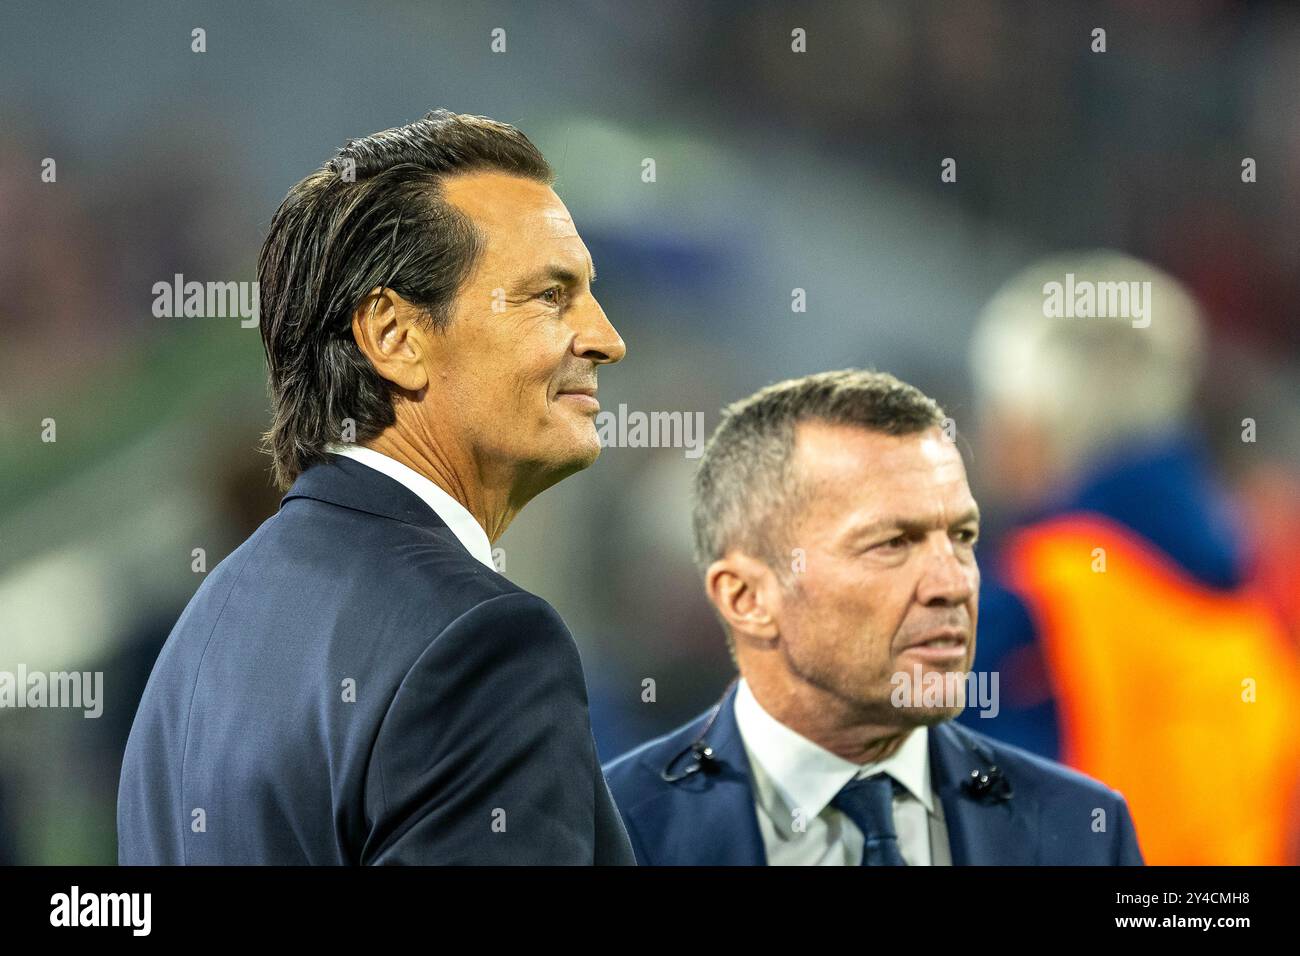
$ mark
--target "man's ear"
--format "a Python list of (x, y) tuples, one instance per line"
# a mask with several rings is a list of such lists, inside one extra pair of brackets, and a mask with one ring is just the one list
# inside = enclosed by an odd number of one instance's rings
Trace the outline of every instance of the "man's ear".
[(392, 289), (377, 287), (368, 293), (354, 311), (351, 324), (353, 337), (358, 347), (382, 377), (408, 392), (419, 392), (428, 385), (428, 374), (421, 360), (427, 348), (426, 331), (419, 321), (419, 311)]
[(740, 552), (731, 551), (708, 567), (705, 576), (705, 590), (709, 599), (729, 626), (739, 642), (747, 639), (770, 644), (779, 636), (780, 589), (775, 575), (766, 563)]

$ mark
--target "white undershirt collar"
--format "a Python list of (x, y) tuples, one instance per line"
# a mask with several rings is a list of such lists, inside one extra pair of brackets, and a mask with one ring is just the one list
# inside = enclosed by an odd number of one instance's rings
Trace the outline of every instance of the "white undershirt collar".
[(424, 501), (447, 526), (471, 555), (495, 571), (490, 540), (482, 527), (463, 505), (430, 479), (396, 459), (364, 446), (354, 444), (330, 443), (325, 450), (330, 453), (350, 458), (368, 466), (399, 482)]
[(933, 812), (928, 753), (928, 735), (926, 726), (916, 727), (894, 754), (882, 761), (861, 765), (846, 760), (814, 743), (772, 717), (758, 702), (746, 681), (741, 678), (735, 698), (735, 716), (745, 744), (789, 807), (803, 808), (811, 817), (819, 814), (851, 779), (884, 771), (904, 785), (929, 811)]

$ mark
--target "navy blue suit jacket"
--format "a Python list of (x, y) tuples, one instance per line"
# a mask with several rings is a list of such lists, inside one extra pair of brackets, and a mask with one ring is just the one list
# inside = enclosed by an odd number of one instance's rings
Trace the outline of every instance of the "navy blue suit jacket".
[(586, 686), (577, 646), (555, 610), (473, 558), (427, 504), (398, 482), (352, 459), (332, 456), (302, 473), (275, 514), (207, 576), (178, 621), (157, 660), (137, 712), (125, 753), (118, 800), (119, 862), (131, 864), (632, 864), (632, 852), (599, 764), (589, 722)]
[[(928, 728), (932, 782), (942, 803), (953, 865), (1142, 865), (1132, 819), (1121, 795), (1084, 775), (950, 722)], [(766, 865), (766, 856), (756, 814), (748, 760), (734, 713), (736, 688), (732, 686), (705, 737), (714, 754), (713, 772), (695, 772), (672, 784), (661, 775), (671, 765), (671, 774), (680, 774), (694, 763), (689, 749), (703, 731), (711, 712), (606, 764), (605, 773), (628, 830), (638, 862), (643, 865)], [(972, 770), (984, 773), (992, 767), (999, 769), (1003, 786), (986, 789), (982, 796), (967, 789)], [(1094, 832), (1094, 820), (1104, 821), (1104, 832)]]

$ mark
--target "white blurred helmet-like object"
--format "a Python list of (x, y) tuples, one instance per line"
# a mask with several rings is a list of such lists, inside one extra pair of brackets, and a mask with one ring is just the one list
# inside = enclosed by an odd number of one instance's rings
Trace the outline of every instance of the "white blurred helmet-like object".
[(993, 296), (980, 314), (971, 348), (971, 366), (978, 404), (992, 422), (1014, 420), (1040, 431), (1058, 470), (1069, 472), (1112, 447), (1172, 432), (1185, 420), (1204, 364), (1205, 340), (1202, 312), (1188, 290), (1176, 279), (1150, 264), (1112, 250), (1059, 254), (1037, 262), (1013, 277)]

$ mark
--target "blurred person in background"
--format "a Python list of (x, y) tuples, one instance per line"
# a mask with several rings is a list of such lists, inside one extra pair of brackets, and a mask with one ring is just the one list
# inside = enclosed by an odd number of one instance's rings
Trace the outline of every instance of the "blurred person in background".
[(1214, 434), (1214, 451), (1239, 507), (1251, 546), (1251, 578), (1289, 628), (1292, 644), (1300, 654), (1300, 368), (1288, 363), (1285, 349), (1262, 350), (1227, 342), (1216, 349), (1212, 391), (1205, 392)]
[[(961, 721), (1104, 780), (1127, 796), (1149, 864), (1273, 864), (1295, 862), (1295, 796), (1300, 773), (1300, 673), (1283, 625), (1249, 578), (1249, 551), (1239, 532), (1232, 502), (1211, 471), (1207, 447), (1191, 422), (1192, 402), (1207, 353), (1200, 309), (1182, 284), (1145, 262), (1101, 251), (1054, 257), (1035, 264), (1008, 282), (984, 308), (971, 348), (984, 486), (1014, 518), (994, 561), (986, 557), (976, 671), (999, 671), (1006, 694), (995, 718), (966, 711)], [(1107, 283), (1128, 283), (1129, 308), (1106, 308), (1125, 299)]]
[(932, 399), (888, 374), (847, 370), (785, 380), (729, 407), (701, 459), (693, 496), (696, 555), (708, 598), (721, 619), (739, 675), (711, 711), (607, 764), (606, 773), (641, 865), (1140, 865), (1143, 859), (1123, 797), (1099, 782), (951, 722), (968, 700), (963, 680), (935, 689), (953, 676), (964, 679), (975, 651), (980, 575), (975, 555), (980, 519), (956, 444), (944, 433), (945, 414)]

